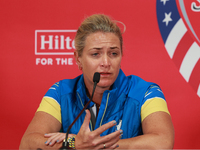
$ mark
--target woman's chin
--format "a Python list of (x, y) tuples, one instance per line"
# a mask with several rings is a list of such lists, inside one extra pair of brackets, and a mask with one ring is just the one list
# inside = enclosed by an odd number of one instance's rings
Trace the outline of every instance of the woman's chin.
[(98, 87), (110, 89), (110, 88), (113, 83), (109, 82), (101, 82), (97, 84)]

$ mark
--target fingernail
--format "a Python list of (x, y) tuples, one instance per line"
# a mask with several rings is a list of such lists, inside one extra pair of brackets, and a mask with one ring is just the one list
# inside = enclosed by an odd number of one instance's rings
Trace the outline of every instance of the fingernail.
[(122, 136), (122, 135), (120, 135), (119, 137), (121, 140)]
[(123, 130), (121, 130), (120, 132), (121, 136), (123, 134)]
[(118, 123), (114, 120), (113, 123), (114, 124)]
[(119, 147), (119, 145), (115, 146), (118, 147)]
[(47, 144), (47, 141), (44, 143)]
[(59, 140), (56, 141), (59, 142)]
[(48, 144), (51, 145), (51, 142)]

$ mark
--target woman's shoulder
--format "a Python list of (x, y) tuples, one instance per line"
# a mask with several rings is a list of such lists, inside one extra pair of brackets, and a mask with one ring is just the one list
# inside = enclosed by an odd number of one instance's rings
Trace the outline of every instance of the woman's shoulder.
[(76, 87), (78, 87), (79, 82), (81, 77), (81, 75), (78, 76), (72, 79), (63, 79), (55, 83), (50, 89), (53, 88), (62, 95), (73, 92)]
[(132, 83), (132, 85), (134, 88), (139, 87), (144, 87), (149, 86), (153, 84), (154, 86), (155, 83), (147, 81), (144, 79), (138, 76), (134, 75), (131, 75), (127, 76), (127, 77), (130, 83), (131, 81)]
[(145, 80), (138, 76), (134, 75), (129, 75), (128, 77), (127, 75), (130, 85), (129, 96), (135, 99), (143, 99), (145, 95), (145, 94), (151, 86), (156, 85), (158, 85), (152, 82), (149, 82)]
[(72, 79), (63, 79), (59, 81), (59, 84), (63, 86), (72, 85), (72, 84), (76, 84), (81, 77), (81, 75), (78, 76)]

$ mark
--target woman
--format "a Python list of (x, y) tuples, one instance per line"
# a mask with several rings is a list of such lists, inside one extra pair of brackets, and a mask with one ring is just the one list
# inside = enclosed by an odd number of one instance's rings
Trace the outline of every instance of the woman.
[[(126, 76), (120, 68), (123, 50), (122, 49), (122, 37), (121, 32), (115, 21), (111, 20), (107, 15), (98, 14), (86, 18), (79, 28), (75, 38), (75, 43), (76, 49), (74, 53), (79, 69), (82, 70), (83, 74), (74, 79), (70, 79), (62, 80), (51, 87), (44, 97), (32, 121), (26, 131), (21, 141), (20, 148), (40, 148), (44, 149), (51, 148), (55, 149), (61, 147), (63, 139), (65, 139), (65, 133), (68, 127), (88, 101), (93, 89), (93, 76), (95, 72), (100, 72), (100, 81), (97, 85), (94, 95), (93, 100), (89, 105), (87, 111), (83, 113), (71, 129), (68, 138), (76, 143), (71, 147), (78, 149), (113, 149), (117, 148), (128, 149), (134, 149), (138, 148), (147, 149), (147, 148), (154, 149), (169, 149), (173, 148), (174, 138), (174, 133), (173, 126), (164, 96), (159, 86), (153, 83), (147, 82), (136, 76)], [(95, 123), (90, 122), (91, 114), (95, 115)], [(59, 132), (61, 129), (63, 133)]]

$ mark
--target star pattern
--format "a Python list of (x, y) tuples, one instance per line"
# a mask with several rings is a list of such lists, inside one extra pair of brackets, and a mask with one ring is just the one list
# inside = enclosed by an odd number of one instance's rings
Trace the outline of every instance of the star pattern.
[(165, 5), (167, 1), (170, 1), (168, 0), (160, 0), (161, 3), (162, 1), (164, 6)]
[(165, 13), (165, 17), (163, 21), (161, 21), (166, 23), (166, 25), (167, 27), (170, 21), (172, 21), (171, 15), (172, 13), (171, 11), (169, 14)]

